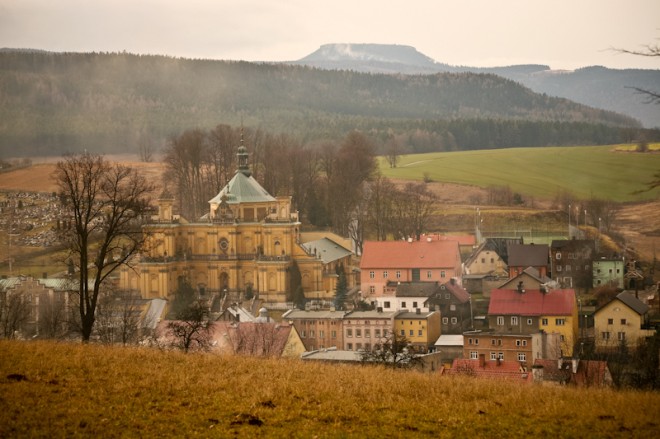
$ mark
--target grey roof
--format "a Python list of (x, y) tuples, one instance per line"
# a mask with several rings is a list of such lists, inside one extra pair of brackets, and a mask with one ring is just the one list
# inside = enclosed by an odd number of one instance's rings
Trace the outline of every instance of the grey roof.
[(588, 247), (592, 249), (596, 248), (594, 240), (584, 239), (571, 239), (569, 240), (552, 240), (551, 245), (551, 249), (573, 248), (579, 248)]
[(248, 176), (241, 172), (237, 172), (231, 180), (227, 184), (213, 199), (209, 200), (209, 203), (219, 204), (224, 200), (228, 204), (235, 204), (261, 202), (271, 202), (276, 201), (252, 176)]
[(342, 319), (347, 312), (345, 311), (309, 311), (303, 310), (293, 309), (288, 311), (282, 315), (282, 320), (293, 319)]
[[(440, 288), (439, 282), (419, 282), (408, 282), (396, 283), (396, 297), (429, 297)], [(391, 287), (394, 283), (392, 282), (387, 284)]]
[(379, 319), (377, 318), (384, 319), (389, 319), (399, 312), (398, 311), (386, 312), (379, 312), (376, 310), (372, 310), (368, 311), (355, 311), (347, 313), (344, 317), (346, 319)]
[(144, 328), (152, 329), (156, 329), (163, 316), (164, 311), (168, 300), (162, 299), (151, 299), (148, 306), (144, 316), (143, 325)]
[(626, 292), (622, 292), (615, 297), (639, 314), (643, 315), (647, 313), (649, 309), (649, 307), (634, 296)]
[(437, 311), (433, 311), (429, 312), (420, 312), (419, 314), (415, 312), (403, 312), (399, 314), (394, 318), (399, 319), (425, 319), (432, 314), (436, 312)]
[[(51, 289), (55, 291), (75, 291), (79, 290), (79, 284), (77, 279), (57, 278), (41, 278), (33, 279), (33, 278), (18, 276), (20, 277), (13, 277), (4, 279), (0, 279), (0, 291), (4, 291), (19, 286), (24, 282), (32, 279), (42, 285), (47, 289)], [(90, 287), (93, 286), (93, 280), (89, 282)]]
[(352, 252), (328, 238), (323, 238), (318, 240), (307, 242), (302, 244), (303, 248), (310, 253), (315, 254), (320, 257), (323, 263), (325, 264), (339, 260), (352, 254)]
[(434, 345), (437, 346), (463, 346), (464, 342), (464, 337), (460, 334), (456, 335), (452, 334), (445, 334), (440, 336)]
[(337, 350), (335, 347), (303, 353), (300, 357), (304, 360), (317, 360), (326, 361), (349, 362), (361, 362), (361, 352), (357, 351)]
[(512, 244), (508, 246), (508, 265), (514, 267), (527, 266), (547, 266), (549, 258), (549, 246), (544, 244)]

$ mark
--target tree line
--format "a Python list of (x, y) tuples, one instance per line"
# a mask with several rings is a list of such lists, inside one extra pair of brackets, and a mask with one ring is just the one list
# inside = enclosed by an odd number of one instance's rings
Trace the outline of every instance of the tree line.
[(272, 132), (286, 132), (307, 142), (329, 139), (339, 141), (350, 130), (356, 128), (366, 133), (380, 145), (393, 137), (412, 152), (530, 146), (619, 143), (639, 137), (641, 131), (650, 142), (660, 138), (660, 130), (641, 130), (639, 123), (628, 117), (535, 93), (512, 81), (488, 74), (446, 73), (431, 75), (382, 75), (343, 71), (328, 71), (299, 66), (204, 60), (189, 60), (157, 56), (142, 56), (129, 54), (9, 52), (0, 52), (0, 118), (5, 122), (0, 128), (0, 147), (4, 155), (19, 149), (26, 155), (49, 155), (88, 150), (95, 153), (139, 153), (145, 144), (162, 145), (172, 136), (192, 127), (208, 130), (221, 121), (237, 125), (241, 122)]

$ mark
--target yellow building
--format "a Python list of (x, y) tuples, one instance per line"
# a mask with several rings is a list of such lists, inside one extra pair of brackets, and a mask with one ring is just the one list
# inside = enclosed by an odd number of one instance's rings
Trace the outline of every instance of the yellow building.
[[(283, 304), (289, 297), (294, 261), (300, 272), (301, 282), (306, 298), (330, 300), (334, 297), (337, 275), (329, 268), (320, 255), (306, 249), (301, 243), (299, 215), (291, 210), (291, 196), (273, 197), (252, 177), (248, 164), (248, 151), (242, 144), (238, 150), (238, 170), (232, 179), (209, 203), (209, 212), (197, 221), (188, 221), (182, 217), (175, 216), (173, 210), (174, 198), (165, 191), (158, 201), (158, 217), (142, 228), (147, 240), (146, 251), (142, 254), (136, 270), (125, 267), (121, 272), (120, 287), (125, 290), (139, 291), (143, 298), (172, 298), (181, 281), (186, 280), (199, 292), (200, 298), (226, 297), (234, 301), (243, 299), (248, 291), (268, 304)], [(347, 274), (351, 268), (351, 252), (341, 261)]]
[(653, 336), (656, 331), (648, 329), (648, 313), (649, 307), (631, 294), (622, 292), (609, 302), (597, 310), (594, 316), (595, 339), (597, 348), (604, 350), (619, 348), (623, 345), (629, 348), (635, 348), (643, 338)]
[(404, 336), (417, 352), (426, 353), (433, 347), (435, 343), (441, 335), (441, 325), (440, 312), (435, 311), (431, 312), (401, 312), (394, 317), (394, 327), (395, 333), (399, 336)]

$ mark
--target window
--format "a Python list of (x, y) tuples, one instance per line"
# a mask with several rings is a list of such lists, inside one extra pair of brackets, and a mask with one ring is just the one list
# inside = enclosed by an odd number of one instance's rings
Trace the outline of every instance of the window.
[(384, 304), (384, 308), (390, 308), (391, 306), (389, 301), (385, 301)]
[(409, 336), (412, 337), (414, 336), (414, 330), (410, 329), (412, 330), (409, 330)]
[(496, 339), (491, 339), (491, 345), (496, 345)]
[(347, 350), (352, 351), (353, 349), (353, 345), (352, 343), (348, 343), (347, 346)]
[(626, 339), (626, 333), (624, 332), (618, 332), (617, 337), (619, 341), (625, 341)]
[(388, 278), (388, 271), (383, 271), (383, 278)]
[(621, 325), (625, 325), (627, 324), (627, 320), (624, 318), (625, 319), (621, 319)]
[(371, 337), (370, 330), (371, 329), (365, 329), (364, 332), (365, 338), (369, 338)]
[(607, 332), (602, 332), (601, 335), (602, 340), (609, 340), (610, 338), (610, 332), (609, 332), (605, 331)]
[(400, 330), (400, 335), (405, 337), (405, 330), (403, 329)]
[(401, 271), (397, 270), (395, 274), (396, 276), (396, 278), (401, 278)]
[(316, 337), (315, 336), (315, 332), (314, 330), (310, 330), (309, 332), (309, 336), (312, 338)]
[(421, 330), (418, 330), (418, 336), (421, 336), (419, 337), (423, 336), (423, 330), (419, 329)]
[(320, 338), (324, 338), (324, 332), (323, 330), (319, 330), (319, 336)]
[(493, 361), (497, 360), (497, 353), (495, 352), (490, 352), (490, 360)]
[(491, 265), (492, 264), (495, 262), (494, 258), (491, 258), (490, 261)]
[(303, 330), (301, 332), (301, 338), (306, 338), (306, 332), (307, 331)]
[(374, 271), (370, 271), (369, 274), (370, 279), (374, 279), (375, 277), (375, 273)]
[(379, 328), (378, 328), (374, 330), (374, 335), (376, 338), (380, 338), (381, 336), (381, 332)]
[(355, 336), (358, 337), (362, 337), (362, 330), (358, 328), (358, 329), (355, 330)]
[(513, 325), (517, 325), (518, 323), (518, 317), (516, 316), (512, 316), (511, 319), (511, 324)]
[(451, 323), (454, 324), (458, 323), (457, 322), (457, 317), (452, 317), (451, 319)]
[(446, 274), (444, 270), (442, 270), (440, 274), (441, 279), (442, 278), (445, 278), (446, 276)]
[(498, 355), (498, 359), (500, 360), (504, 360), (504, 356), (503, 352), (499, 352)]
[(478, 359), (478, 352), (476, 351), (470, 351), (470, 359)]
[(557, 260), (560, 260), (561, 258), (561, 253), (557, 252), (559, 253), (556, 253), (556, 256), (555, 256)]
[(356, 346), (356, 350), (361, 350), (362, 348), (362, 343), (357, 343)]
[(432, 277), (432, 272), (431, 270), (427, 270), (427, 279), (431, 279)]
[(543, 318), (542, 321), (542, 326), (547, 326), (548, 324), (548, 320), (547, 318)]
[(502, 345), (502, 339), (498, 339), (497, 342), (498, 345)]
[(561, 318), (556, 318), (555, 321), (556, 326), (564, 326), (565, 324), (565, 319)]
[(527, 340), (522, 340), (522, 346), (527, 346)]
[(444, 324), (448, 324), (449, 320), (448, 317), (443, 317), (442, 319), (442, 323)]
[(533, 319), (529, 318), (527, 320), (527, 325), (532, 325), (533, 323)]
[(418, 307), (418, 303), (417, 302), (413, 302), (412, 307), (412, 308), (416, 308)]
[(448, 300), (450, 299), (450, 294), (448, 293), (446, 294), (445, 294), (444, 298)]
[(402, 302), (401, 303), (401, 308), (406, 308), (406, 302), (404, 301)]
[(516, 340), (516, 343), (515, 341), (516, 346), (521, 346), (521, 340)]
[(526, 360), (526, 353), (519, 352), (517, 355), (518, 361), (523, 362), (527, 361)]
[(351, 337), (353, 336), (353, 332), (351, 328), (348, 328), (346, 334), (347, 337)]
[(474, 344), (477, 345), (479, 344), (479, 339), (478, 338), (474, 340)]
[(471, 345), (473, 344), (473, 339), (471, 338), (468, 339), (468, 344)]
[(369, 292), (372, 294), (376, 293), (375, 292), (375, 287), (374, 285), (370, 285), (369, 288)]
[(331, 337), (332, 339), (336, 339), (337, 333), (336, 329), (335, 331), (334, 329), (332, 332), (331, 330)]
[(561, 272), (562, 270), (561, 264), (560, 266), (559, 264), (556, 268), (557, 273), (558, 272)]
[(484, 259), (486, 258), (481, 258), (481, 263), (484, 264), (486, 260)]
[(502, 316), (498, 316), (497, 319), (497, 325), (499, 326), (503, 326), (504, 324), (504, 317)]
[(456, 305), (452, 304), (450, 306), (450, 311), (456, 311)]

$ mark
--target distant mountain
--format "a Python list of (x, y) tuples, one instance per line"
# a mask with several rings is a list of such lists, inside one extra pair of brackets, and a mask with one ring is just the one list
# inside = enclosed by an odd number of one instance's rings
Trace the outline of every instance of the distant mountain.
[(638, 120), (646, 127), (660, 127), (660, 105), (649, 105), (643, 96), (635, 92), (631, 87), (660, 91), (660, 70), (630, 69), (619, 70), (596, 66), (582, 68), (574, 71), (552, 71), (548, 65), (518, 65), (501, 67), (483, 68), (450, 65), (437, 62), (410, 46), (374, 44), (326, 44), (307, 56), (290, 64), (313, 66), (317, 68), (336, 70), (349, 70), (368, 73), (403, 74), (432, 74), (442, 72), (458, 73), (463, 72), (493, 74), (518, 82), (536, 92), (569, 99), (582, 104), (628, 115)]
[[(54, 53), (10, 50), (0, 53), (0, 157), (10, 157), (18, 153), (25, 155), (58, 155), (63, 152), (84, 150), (108, 153), (138, 152), (140, 144), (164, 145), (170, 137), (192, 128), (211, 129), (219, 124), (240, 125), (272, 133), (285, 133), (306, 142), (341, 140), (349, 131), (357, 129), (367, 133), (380, 148), (388, 142), (397, 142), (405, 152), (412, 152), (533, 146), (618, 143), (635, 139), (639, 134), (640, 123), (627, 116), (536, 93), (514, 81), (491, 74), (457, 73), (437, 73), (424, 75), (380, 74), (329, 70), (281, 64), (186, 59), (121, 53)], [(389, 52), (344, 50), (343, 58), (361, 59), (361, 65), (432, 67), (436, 64), (409, 47), (394, 46), (396, 54), (390, 57)], [(648, 141), (660, 137), (659, 131), (647, 133)], [(320, 59), (327, 59), (327, 54), (319, 53)]]

